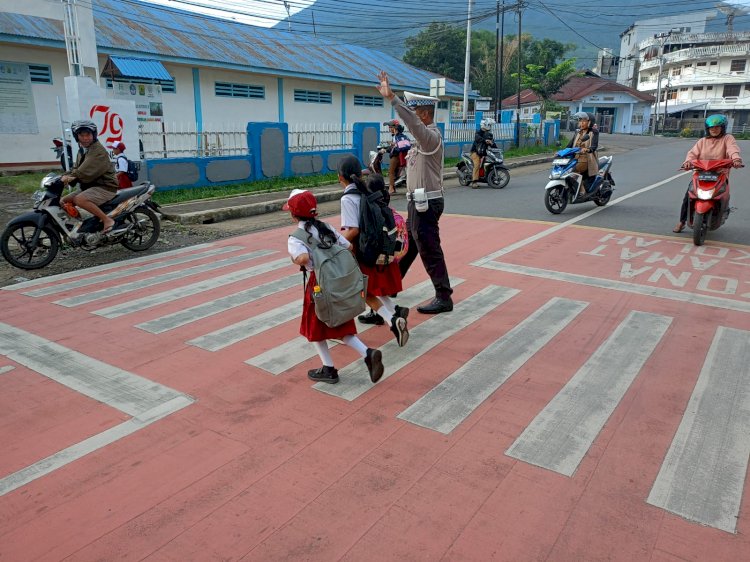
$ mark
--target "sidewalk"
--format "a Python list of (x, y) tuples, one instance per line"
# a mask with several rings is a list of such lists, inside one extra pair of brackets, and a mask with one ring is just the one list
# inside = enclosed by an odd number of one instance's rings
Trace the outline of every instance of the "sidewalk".
[[(161, 211), (165, 219), (183, 224), (207, 224), (280, 211), (288, 196), (288, 191), (274, 191), (223, 198), (197, 200), (185, 203), (166, 205), (162, 206)], [(553, 155), (548, 154), (518, 157), (506, 160), (505, 165), (510, 169), (525, 166), (549, 162), (553, 159)], [(318, 201), (323, 202), (339, 199), (342, 194), (342, 190), (338, 183), (308, 188), (314, 192)], [(444, 179), (456, 178), (456, 167), (444, 170)], [(399, 198), (404, 196), (403, 191), (394, 196)]]

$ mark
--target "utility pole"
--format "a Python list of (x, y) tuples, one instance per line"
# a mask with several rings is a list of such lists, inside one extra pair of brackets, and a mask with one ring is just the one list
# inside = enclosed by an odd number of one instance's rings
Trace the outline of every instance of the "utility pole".
[(291, 32), (291, 21), (290, 6), (288, 1), (284, 0), (284, 2), (283, 3), (288, 15), (288, 31)]
[(523, 4), (520, 0), (517, 5), (518, 15), (518, 46), (517, 50), (518, 54), (518, 83), (517, 102), (516, 133), (517, 145), (520, 149), (521, 143), (521, 138), (520, 134), (521, 130), (520, 120), (521, 106), (521, 86), (522, 82), (521, 78), (522, 72), (522, 13)]
[(661, 82), (663, 63), (663, 51), (665, 42), (672, 32), (670, 30), (669, 32), (656, 34), (654, 36), (655, 39), (659, 40), (659, 53), (658, 51), (659, 62), (657, 78), (657, 93), (654, 118), (652, 125), (652, 136), (656, 135), (657, 126), (659, 115), (659, 106), (661, 99)]
[(471, 31), (472, 9), (473, 0), (468, 0), (467, 31), (466, 44), (465, 61), (464, 84), (463, 109), (462, 118), (464, 122), (467, 120), (468, 98), (470, 78), (470, 65), (471, 43)]
[(495, 75), (496, 79), (495, 84), (495, 120), (499, 122), (500, 98), (499, 58), (500, 48), (500, 0), (496, 0), (496, 42), (495, 65)]
[(499, 65), (499, 88), (498, 113), (497, 120), (500, 122), (502, 108), (501, 104), (503, 88), (504, 58), (504, 24), (505, 4), (505, 0), (502, 1), (502, 9), (500, 29), (500, 42)]

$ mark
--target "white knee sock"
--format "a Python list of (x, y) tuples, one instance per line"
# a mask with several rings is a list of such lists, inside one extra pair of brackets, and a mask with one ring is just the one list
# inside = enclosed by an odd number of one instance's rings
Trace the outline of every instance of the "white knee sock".
[(381, 302), (387, 309), (388, 310), (395, 313), (395, 304), (391, 298), (387, 296), (380, 296), (376, 298), (381, 301)]
[(318, 342), (312, 342), (324, 366), (334, 367), (334, 364), (328, 348), (327, 342), (326, 340)]
[(367, 350), (367, 346), (355, 335), (349, 335), (343, 337), (342, 341), (348, 346), (355, 350), (362, 357), (366, 357)]
[(381, 303), (380, 308), (376, 311), (378, 315), (380, 315), (389, 325), (396, 310), (392, 307), (388, 307), (382, 300), (382, 297), (376, 297)]

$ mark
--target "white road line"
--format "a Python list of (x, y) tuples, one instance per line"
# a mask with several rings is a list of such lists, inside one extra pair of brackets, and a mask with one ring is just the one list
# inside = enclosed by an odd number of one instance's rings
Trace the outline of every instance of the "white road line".
[(182, 264), (223, 254), (244, 249), (242, 246), (228, 246), (167, 260), (152, 262), (145, 265), (127, 269), (122, 269), (99, 276), (91, 276), (84, 279), (80, 279), (23, 292), (26, 296), (38, 297), (72, 290), (110, 280), (119, 280), (132, 275), (154, 270)]
[(600, 288), (660, 298), (682, 302), (742, 312), (750, 312), (750, 302), (730, 299), (651, 286), (640, 285), (617, 280), (607, 279), (513, 264), (489, 261), (480, 266), (485, 268), (514, 273), (558, 281), (562, 281)]
[(53, 342), (0, 322), (0, 354), (48, 378), (133, 417), (129, 420), (86, 439), (18, 471), (0, 479), (0, 496), (5, 494), (111, 443), (151, 424), (193, 403), (193, 398), (158, 383), (92, 358)]
[(672, 318), (633, 310), (625, 319), (524, 431), (506, 452), (508, 456), (568, 476), (572, 476), (603, 427), (656, 347), (671, 323)]
[(244, 320), (186, 342), (188, 344), (210, 351), (214, 352), (259, 334), (301, 316), (303, 300), (299, 299), (291, 302), (258, 315), (252, 316)]
[(681, 422), (647, 500), (649, 504), (659, 507), (692, 521), (735, 534), (750, 453), (750, 332), (719, 326), (715, 335), (693, 392)]
[(164, 252), (151, 254), (140, 257), (92, 267), (55, 275), (25, 281), (12, 285), (2, 287), (1, 290), (15, 291), (65, 280), (92, 274), (117, 268), (127, 267), (134, 264), (156, 261), (165, 258), (181, 254), (214, 246), (211, 242)]
[(580, 222), (595, 214), (603, 211), (636, 196), (654, 189), (672, 181), (688, 173), (689, 172), (681, 172), (664, 180), (650, 185), (610, 201), (606, 207), (597, 207), (586, 212), (529, 237), (509, 245), (470, 264), (470, 265), (483, 266), (485, 263), (496, 259), (539, 240), (573, 224)]
[[(411, 329), (409, 341), (406, 347), (398, 347), (394, 339), (381, 347), (385, 369), (381, 382), (416, 359), (424, 355), (459, 331), (485, 316), (499, 306), (520, 292), (519, 290), (491, 285), (457, 303), (453, 312), (438, 315)], [(352, 401), (373, 387), (363, 360), (359, 359), (339, 370), (340, 382), (334, 385), (323, 383), (317, 383), (312, 387), (328, 394)]]
[[(250, 365), (260, 368), (275, 376), (280, 374), (316, 355), (315, 348), (303, 336), (298, 336), (244, 362)], [(420, 283), (401, 292), (395, 300), (400, 306), (413, 307), (426, 300), (427, 296), (433, 292), (432, 282), (428, 280)], [(377, 326), (361, 324), (357, 320), (357, 329), (360, 334)], [(464, 280), (451, 277), (451, 283), (453, 287), (460, 285)], [(339, 344), (334, 342), (329, 342), (329, 348)]]
[(266, 256), (276, 252), (265, 250), (260, 250), (247, 253), (204, 264), (194, 266), (135, 281), (125, 281), (121, 284), (75, 296), (52, 301), (56, 304), (67, 307), (73, 307), (111, 297), (133, 292), (157, 285), (218, 269)]
[(521, 367), (584, 310), (588, 303), (559, 298), (553, 298), (518, 325), (487, 347), (404, 411), (398, 415), (399, 418), (429, 429), (448, 434), (498, 389)]
[(136, 325), (136, 327), (154, 334), (162, 333), (243, 305), (263, 298), (288, 289), (294, 286), (301, 285), (299, 275), (295, 274), (260, 285), (217, 299), (209, 301)]
[(219, 287), (241, 281), (289, 266), (290, 262), (288, 258), (284, 258), (227, 274), (158, 293), (149, 295), (120, 304), (93, 311), (93, 313), (107, 318), (114, 318), (184, 298), (190, 296), (215, 289)]
[(11, 371), (15, 369), (15, 366), (11, 365), (7, 365), (0, 367), (0, 374), (4, 374)]

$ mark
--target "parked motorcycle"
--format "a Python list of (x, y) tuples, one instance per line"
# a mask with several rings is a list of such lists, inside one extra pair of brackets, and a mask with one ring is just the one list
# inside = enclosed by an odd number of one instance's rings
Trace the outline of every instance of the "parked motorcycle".
[[(389, 153), (392, 143), (389, 141), (384, 141), (377, 145), (376, 149), (369, 152), (369, 162), (367, 168), (363, 170), (363, 174), (373, 173), (382, 174), (382, 160), (385, 154)], [(407, 169), (406, 165), (402, 165), (399, 171), (399, 175), (395, 180), (394, 185), (396, 189), (406, 185)]]
[[(497, 189), (502, 189), (509, 183), (510, 177), (510, 173), (507, 167), (503, 165), (504, 159), (502, 150), (497, 148), (488, 148), (486, 153), (481, 162), (478, 179), (479, 182), (486, 183), (491, 187)], [(459, 184), (466, 187), (472, 180), (474, 164), (471, 158), (471, 153), (464, 152), (461, 155), (462, 160), (457, 164), (457, 173)]]
[(732, 167), (734, 161), (727, 159), (720, 160), (697, 160), (690, 162), (693, 169), (692, 181), (688, 189), (689, 204), (688, 209), (688, 224), (693, 228), (693, 241), (696, 246), (704, 245), (707, 230), (716, 230), (725, 222), (729, 215), (731, 210), (729, 206), (730, 196), (729, 178), (726, 169)]
[[(58, 137), (52, 139), (53, 145), (50, 150), (55, 151), (55, 156), (60, 162), (62, 170), (66, 171), (71, 169), (73, 165), (72, 147), (70, 143)], [(67, 155), (67, 158), (63, 155)]]
[[(598, 206), (604, 206), (609, 202), (614, 188), (615, 183), (610, 171), (612, 166), (613, 156), (599, 157), (599, 171), (595, 176), (584, 179), (582, 174), (575, 172), (580, 148), (566, 148), (557, 152), (556, 157), (553, 161), (553, 168), (549, 178), (550, 180), (545, 187), (545, 205), (548, 211), (553, 214), (561, 214), (568, 204), (575, 204), (592, 201)], [(585, 195), (579, 196), (581, 181), (585, 182)]]
[(101, 247), (118, 243), (133, 251), (143, 251), (155, 245), (160, 233), (160, 220), (158, 214), (158, 205), (150, 199), (156, 188), (153, 184), (146, 183), (130, 188), (120, 190), (114, 198), (101, 206), (102, 210), (116, 222), (112, 229), (104, 235), (101, 221), (94, 216), (82, 217), (74, 206), (66, 204), (67, 211), (61, 207), (61, 198), (65, 187), (59, 175), (49, 174), (41, 181), (41, 189), (34, 194), (34, 210), (14, 218), (9, 222), (0, 236), (0, 250), (4, 258), (13, 266), (27, 270), (45, 267), (54, 259), (61, 245), (66, 244), (89, 251)]

